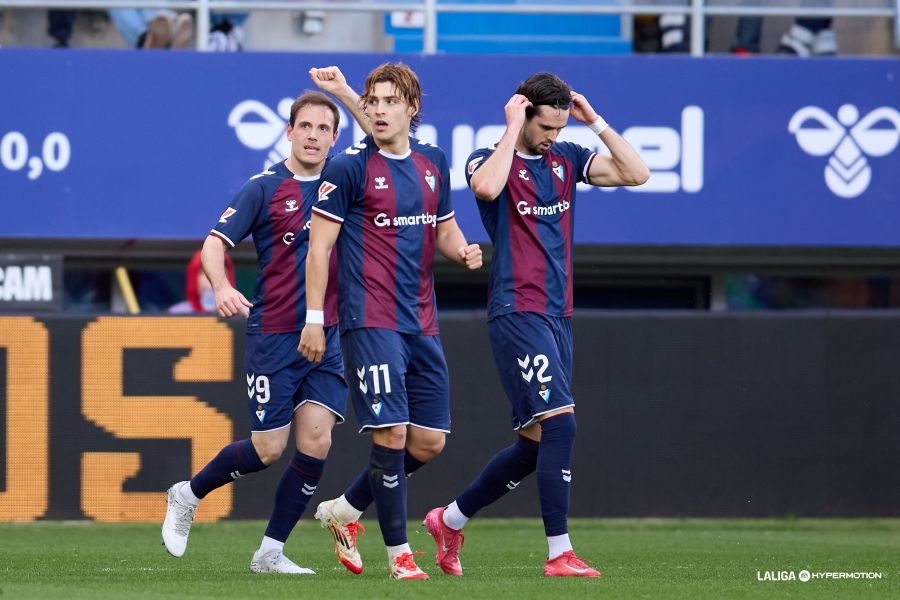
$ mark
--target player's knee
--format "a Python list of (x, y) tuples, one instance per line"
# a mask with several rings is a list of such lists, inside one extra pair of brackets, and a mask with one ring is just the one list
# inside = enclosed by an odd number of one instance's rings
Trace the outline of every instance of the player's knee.
[(255, 447), (261, 461), (268, 466), (279, 460), (284, 450), (284, 444), (273, 443), (275, 444), (264, 444)]
[(416, 458), (422, 462), (428, 462), (442, 452), (444, 448), (446, 440), (446, 435), (441, 432), (428, 432), (428, 435), (417, 436), (410, 439), (406, 449)]
[(307, 455), (319, 458), (325, 458), (330, 450), (332, 440), (330, 428), (319, 427), (315, 427), (303, 431), (297, 442), (297, 449), (301, 452)]

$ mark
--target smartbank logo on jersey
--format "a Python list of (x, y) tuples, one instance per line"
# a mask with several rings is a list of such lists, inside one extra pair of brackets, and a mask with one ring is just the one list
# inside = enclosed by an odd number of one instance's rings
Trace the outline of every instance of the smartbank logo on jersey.
[(389, 217), (386, 213), (382, 212), (377, 214), (373, 219), (375, 226), (381, 228), (392, 226), (394, 227), (413, 226), (429, 226), (436, 227), (437, 220), (436, 215), (429, 213), (424, 213), (417, 215)]
[(788, 125), (788, 131), (795, 136), (801, 149), (813, 156), (830, 156), (824, 170), (824, 176), (827, 187), (836, 195), (845, 198), (854, 198), (865, 192), (872, 180), (872, 170), (866, 156), (875, 157), (887, 156), (895, 149), (900, 141), (900, 113), (892, 107), (883, 106), (873, 110), (861, 118), (857, 106), (847, 103), (838, 108), (837, 121), (822, 108), (815, 106), (804, 106), (793, 115)]
[(569, 211), (570, 203), (565, 200), (546, 206), (530, 206), (528, 202), (523, 200), (516, 205), (517, 211), (520, 215), (540, 217), (553, 216)]

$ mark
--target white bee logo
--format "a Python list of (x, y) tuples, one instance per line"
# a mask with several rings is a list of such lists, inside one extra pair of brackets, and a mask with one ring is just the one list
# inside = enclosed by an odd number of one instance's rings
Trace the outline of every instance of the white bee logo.
[[(878, 107), (860, 120), (858, 108), (852, 104), (845, 104), (839, 108), (836, 120), (821, 108), (812, 105), (802, 108), (793, 115), (788, 126), (788, 131), (795, 135), (799, 146), (810, 155), (817, 156), (831, 155), (824, 171), (825, 181), (831, 191), (840, 197), (847, 198), (857, 197), (867, 189), (871, 181), (872, 171), (866, 156), (878, 157), (890, 154), (900, 142), (900, 113), (892, 107)], [(892, 127), (873, 127), (881, 121), (887, 122)], [(816, 126), (807, 128), (808, 121)]]

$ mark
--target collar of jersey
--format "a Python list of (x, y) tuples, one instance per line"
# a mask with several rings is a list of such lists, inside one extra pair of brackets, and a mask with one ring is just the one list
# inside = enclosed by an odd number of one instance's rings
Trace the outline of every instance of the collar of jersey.
[(406, 158), (411, 155), (411, 148), (401, 155), (388, 153), (381, 149), (377, 152), (382, 155), (390, 159), (401, 160)]
[(543, 158), (543, 156), (541, 155), (528, 155), (523, 153), (519, 151), (516, 151), (516, 155), (524, 159), (529, 160), (537, 160)]
[(302, 182), (306, 182), (319, 180), (321, 176), (321, 172), (320, 174), (309, 176), (293, 175), (294, 179)]

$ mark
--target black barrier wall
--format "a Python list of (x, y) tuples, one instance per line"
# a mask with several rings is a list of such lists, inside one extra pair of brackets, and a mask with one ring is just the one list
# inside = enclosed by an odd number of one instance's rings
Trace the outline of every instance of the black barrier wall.
[[(709, 516), (900, 516), (900, 313), (707, 314), (587, 313), (575, 317), (575, 392), (579, 430), (573, 472), (572, 515), (588, 517)], [(0, 316), (0, 451), (0, 520), (93, 518), (104, 521), (158, 521), (164, 513), (164, 490), (173, 482), (187, 478), (228, 442), (247, 435), (247, 388), (243, 366), (243, 324), (206, 317), (101, 317), (97, 318)], [(453, 430), (444, 453), (410, 480), (410, 519), (454, 498), (494, 452), (513, 441), (507, 405), (495, 374), (483, 313), (444, 315), (440, 322), (452, 381)], [(267, 518), (285, 456), (279, 464), (215, 493), (205, 502), (197, 519)], [(331, 456), (314, 502), (338, 495), (368, 460), (368, 437), (357, 434), (353, 417), (335, 430)], [(540, 516), (533, 477), (481, 516)]]

